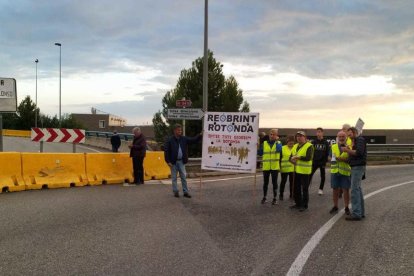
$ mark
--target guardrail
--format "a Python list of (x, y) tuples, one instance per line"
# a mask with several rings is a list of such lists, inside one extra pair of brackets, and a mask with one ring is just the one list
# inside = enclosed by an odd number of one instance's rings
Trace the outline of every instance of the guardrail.
[[(381, 157), (389, 157), (394, 156), (409, 157), (410, 159), (414, 159), (414, 144), (367, 144), (368, 153), (368, 157), (372, 156)], [(30, 131), (9, 130), (3, 129), (3, 135), (8, 136), (26, 137), (30, 137)], [(86, 132), (86, 137), (90, 137), (103, 138), (109, 139), (113, 134), (113, 132), (87, 131)], [(133, 134), (129, 133), (118, 133), (122, 141), (129, 141), (133, 140)], [(190, 158), (191, 163), (190, 166), (200, 165), (196, 163), (201, 163), (201, 158)], [(110, 149), (110, 145), (109, 141), (105, 142), (109, 145), (102, 146), (109, 149)], [(125, 147), (127, 148), (127, 143), (125, 143)], [(148, 148), (151, 150), (152, 146)]]
[(407, 156), (411, 157), (412, 160), (414, 156), (414, 145), (412, 144), (368, 144), (367, 147), (368, 152), (368, 156), (400, 156), (402, 157)]
[[(85, 133), (86, 137), (93, 137), (110, 138), (113, 134), (113, 132), (108, 132), (90, 131), (86, 131)], [(119, 137), (120, 135), (121, 140), (130, 141), (128, 140), (133, 140), (133, 134), (129, 133), (118, 133)]]

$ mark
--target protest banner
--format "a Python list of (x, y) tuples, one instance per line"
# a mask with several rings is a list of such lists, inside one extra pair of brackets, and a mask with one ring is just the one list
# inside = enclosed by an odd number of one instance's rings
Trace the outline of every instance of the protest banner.
[(202, 158), (202, 169), (208, 170), (225, 171), (241, 173), (254, 173), (256, 170), (258, 133), (259, 125), (259, 113), (217, 112), (207, 112), (204, 117), (203, 147)]

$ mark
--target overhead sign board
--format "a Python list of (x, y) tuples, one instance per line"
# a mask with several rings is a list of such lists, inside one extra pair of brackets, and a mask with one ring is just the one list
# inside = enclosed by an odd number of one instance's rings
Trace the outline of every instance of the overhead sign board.
[(192, 103), (191, 100), (188, 100), (182, 99), (180, 100), (176, 100), (176, 107), (187, 108), (187, 107), (191, 107)]
[(199, 120), (203, 117), (204, 113), (202, 109), (192, 108), (179, 108), (175, 109), (168, 109), (167, 118), (170, 119), (190, 120)]
[(0, 78), (0, 112), (7, 113), (13, 113), (17, 111), (17, 97), (16, 80), (12, 78)]

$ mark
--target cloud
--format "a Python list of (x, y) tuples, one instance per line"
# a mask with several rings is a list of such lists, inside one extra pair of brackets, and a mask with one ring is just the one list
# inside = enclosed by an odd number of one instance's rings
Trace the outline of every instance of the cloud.
[[(258, 1), (241, 0), (237, 1), (209, 1), (209, 47), (215, 54), (216, 59), (224, 64), (224, 71), (227, 76), (234, 75), (250, 104), (252, 110), (261, 112), (261, 124), (271, 124), (275, 120), (273, 103), (277, 105), (281, 116), (292, 118), (291, 110), (300, 115), (295, 124), (313, 124), (314, 119), (336, 120), (329, 115), (339, 98), (344, 102), (353, 102), (339, 108), (345, 117), (351, 117), (360, 112), (367, 118), (373, 114), (372, 121), (382, 119), (386, 127), (401, 126), (412, 129), (412, 124), (406, 118), (413, 115), (409, 108), (404, 108), (404, 101), (411, 106), (414, 83), (414, 2), (408, 0), (396, 1)], [(115, 2), (107, 0), (69, 1), (22, 1), (1, 1), (2, 18), (0, 54), (0, 76), (17, 78), (19, 100), (26, 95), (35, 96), (35, 58), (39, 59), (39, 105), (44, 112), (56, 115), (58, 108), (59, 49), (53, 43), (62, 42), (62, 108), (64, 112), (89, 111), (91, 105), (99, 105), (107, 111), (127, 118), (129, 122), (142, 123), (161, 107), (161, 99), (166, 92), (174, 87), (182, 69), (191, 67), (191, 62), (203, 55), (204, 2), (185, 0), (168, 1), (126, 0)], [(314, 105), (327, 112), (318, 113)], [(378, 112), (381, 107), (387, 112)]]

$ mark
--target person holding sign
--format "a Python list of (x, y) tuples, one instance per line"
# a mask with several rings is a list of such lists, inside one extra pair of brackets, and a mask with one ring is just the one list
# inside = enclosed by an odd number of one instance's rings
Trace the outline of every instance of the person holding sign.
[(193, 137), (182, 136), (182, 127), (180, 124), (176, 124), (173, 129), (174, 135), (169, 138), (166, 143), (164, 147), (164, 157), (166, 162), (170, 167), (171, 170), (172, 186), (174, 196), (178, 198), (179, 197), (179, 193), (177, 185), (177, 172), (179, 173), (181, 180), (184, 197), (191, 198), (191, 196), (189, 193), (187, 185), (185, 165), (188, 161), (188, 150), (187, 145), (190, 144), (197, 143), (201, 140), (202, 136), (201, 134)]
[(349, 159), (349, 163), (351, 167), (351, 196), (352, 212), (350, 216), (345, 218), (347, 220), (354, 221), (358, 221), (365, 217), (364, 199), (361, 186), (361, 182), (365, 177), (366, 166), (367, 152), (366, 143), (365, 139), (361, 136), (360, 137), (358, 131), (355, 127), (351, 127), (348, 131), (348, 136), (352, 139), (353, 143), (352, 148), (346, 147), (342, 147), (343, 151), (347, 152), (350, 157)]
[(271, 129), (269, 133), (269, 140), (263, 142), (258, 154), (262, 156), (262, 165), (264, 182), (263, 185), (263, 198), (261, 202), (263, 205), (266, 201), (269, 181), (269, 177), (271, 176), (273, 188), (273, 198), (272, 205), (277, 204), (277, 181), (278, 175), (280, 168), (280, 154), (282, 150), (282, 145), (279, 140), (278, 131), (277, 129)]
[(347, 135), (344, 131), (339, 131), (337, 135), (337, 143), (332, 145), (331, 150), (330, 156), (331, 166), (330, 170), (331, 172), (331, 186), (333, 190), (333, 199), (334, 207), (330, 210), (330, 214), (336, 214), (338, 211), (338, 201), (340, 188), (342, 190), (344, 199), (345, 211), (346, 214), (349, 215), (350, 211), (348, 207), (349, 203), (349, 191), (351, 184), (351, 168), (349, 164), (349, 157), (347, 152), (343, 151), (342, 147), (350, 147), (346, 145)]
[(301, 212), (308, 210), (309, 194), (309, 185), (310, 175), (312, 171), (313, 151), (314, 153), (313, 145), (307, 141), (306, 134), (304, 131), (298, 131), (296, 134), (296, 138), (298, 143), (293, 146), (291, 155), (289, 160), (295, 166), (294, 175), (294, 190), (295, 204), (289, 208), (293, 209), (297, 209)]

